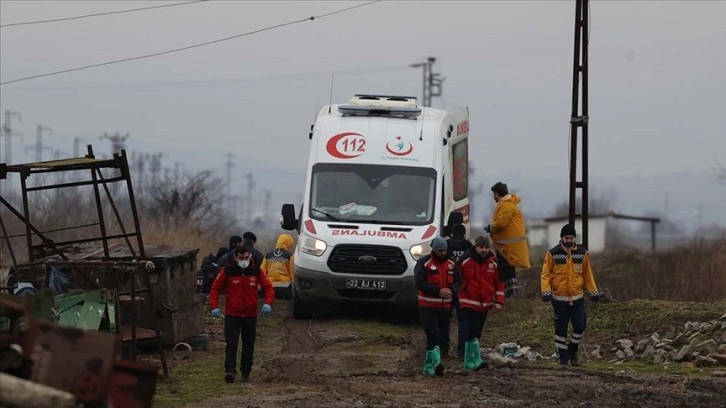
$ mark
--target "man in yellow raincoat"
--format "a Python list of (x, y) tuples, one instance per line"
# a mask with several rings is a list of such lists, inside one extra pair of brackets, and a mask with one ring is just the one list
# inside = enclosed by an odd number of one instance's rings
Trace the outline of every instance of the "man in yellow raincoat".
[(280, 234), (278, 238), (274, 249), (266, 254), (262, 263), (261, 268), (265, 273), (272, 284), (275, 292), (275, 298), (288, 300), (292, 299), (292, 284), (294, 277), (294, 256), (292, 252), (293, 248), (293, 237), (289, 234)]
[(500, 280), (505, 282), (505, 294), (507, 298), (515, 297), (518, 293), (516, 274), (516, 267), (527, 269), (531, 267), (525, 229), (525, 222), (518, 205), (521, 200), (517, 194), (509, 194), (507, 184), (498, 181), (491, 189), (496, 205), (490, 224), (484, 228), (490, 234), (495, 250), (496, 248)]

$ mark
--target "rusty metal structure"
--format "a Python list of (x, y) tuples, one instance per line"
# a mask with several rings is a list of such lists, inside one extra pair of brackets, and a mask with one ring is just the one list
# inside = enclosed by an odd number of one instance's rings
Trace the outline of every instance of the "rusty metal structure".
[[(589, 214), (588, 179), (588, 147), (589, 95), (588, 91), (589, 77), (588, 61), (589, 57), (589, 0), (576, 0), (573, 71), (572, 102), (572, 108), (570, 122), (570, 134), (569, 201), (569, 223), (575, 226), (575, 218), (579, 215), (582, 219), (582, 245), (588, 249), (589, 238), (588, 218)], [(578, 129), (581, 129), (582, 144), (581, 169), (581, 180), (577, 181), (578, 143)], [(579, 188), (581, 192), (581, 214), (576, 214), (576, 193)]]
[[(21, 223), (25, 234), (8, 235), (8, 222), (0, 215), (0, 237), (7, 245), (12, 261), (11, 275), (15, 281), (29, 282), (36, 288), (52, 287), (53, 273), (59, 271), (70, 279), (69, 286), (80, 293), (102, 292), (101, 299), (85, 299), (91, 303), (102, 300), (102, 305), (107, 305), (107, 319), (102, 323), (97, 315), (92, 323), (85, 319), (91, 315), (80, 316), (80, 327), (104, 328), (120, 338), (119, 352), (124, 358), (136, 360), (140, 347), (152, 346), (158, 351), (164, 376), (168, 375), (164, 345), (171, 345), (203, 333), (202, 298), (196, 295), (196, 256), (199, 249), (144, 245), (126, 151), (122, 150), (110, 159), (99, 159), (94, 156), (92, 146), (88, 145), (85, 157), (12, 165), (0, 162), (0, 184), (16, 173), (20, 179), (22, 209), (15, 208), (8, 199), (0, 196), (0, 204)], [(43, 191), (74, 188), (88, 185), (92, 190), (95, 221), (41, 231), (33, 216), (33, 194)], [(83, 311), (82, 300), (72, 292), (61, 298), (64, 310)], [(118, 206), (119, 184), (126, 189), (128, 201), (125, 207)], [(27, 252), (27, 262), (20, 262), (20, 252)], [(55, 220), (64, 220), (64, 214), (54, 214)], [(63, 174), (81, 175), (64, 180)], [(131, 218), (129, 225), (125, 225), (123, 218)], [(53, 179), (43, 175), (60, 174)], [(83, 214), (86, 219), (93, 215)]]

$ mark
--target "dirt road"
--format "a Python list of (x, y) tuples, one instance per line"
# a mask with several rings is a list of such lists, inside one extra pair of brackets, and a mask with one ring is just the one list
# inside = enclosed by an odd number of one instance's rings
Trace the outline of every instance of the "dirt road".
[[(286, 302), (278, 302), (275, 312), (260, 324), (256, 362), (250, 383), (243, 385), (243, 395), (216, 399), (188, 406), (207, 408), (276, 407), (550, 407), (720, 407), (726, 406), (726, 379), (705, 377), (636, 373), (631, 370), (594, 370), (585, 368), (561, 370), (553, 363), (518, 362), (513, 366), (493, 367), (466, 375), (461, 370), (461, 364), (455, 359), (445, 360), (446, 374), (444, 378), (427, 378), (422, 375), (424, 336), (420, 326), (386, 317), (369, 308), (353, 310), (338, 308), (309, 321), (292, 320)], [(223, 344), (218, 337), (212, 344), (212, 352), (223, 353)], [(481, 344), (486, 345), (486, 335)]]

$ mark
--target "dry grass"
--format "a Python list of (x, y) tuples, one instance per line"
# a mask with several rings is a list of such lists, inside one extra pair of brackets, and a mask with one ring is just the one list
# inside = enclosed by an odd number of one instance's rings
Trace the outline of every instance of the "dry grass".
[[(633, 249), (622, 249), (591, 255), (595, 277), (600, 291), (604, 291), (617, 300), (642, 299), (655, 300), (708, 302), (726, 299), (726, 237), (714, 240), (694, 240), (681, 246), (655, 253)], [(536, 259), (531, 270), (519, 274), (518, 278), (524, 286), (523, 293), (524, 297), (535, 297), (539, 291), (539, 281), (542, 259)]]

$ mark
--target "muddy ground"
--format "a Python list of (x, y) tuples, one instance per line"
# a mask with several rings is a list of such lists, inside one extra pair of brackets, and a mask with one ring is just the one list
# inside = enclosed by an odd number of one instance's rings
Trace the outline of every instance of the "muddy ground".
[[(278, 301), (272, 314), (261, 319), (258, 329), (258, 346), (251, 381), (241, 386), (240, 396), (224, 397), (188, 405), (184, 408), (295, 407), (550, 407), (726, 407), (726, 379), (710, 377), (644, 373), (618, 367), (594, 369), (586, 363), (581, 368), (562, 370), (553, 362), (518, 362), (511, 366), (494, 366), (475, 373), (463, 374), (460, 362), (453, 358), (445, 360), (446, 372), (444, 378), (426, 378), (422, 374), (425, 337), (422, 328), (406, 316), (393, 316), (388, 312), (367, 308), (339, 308), (323, 310), (312, 320), (292, 320), (287, 302)], [(211, 331), (210, 353), (224, 353), (220, 322), (214, 322)], [(482, 347), (488, 346), (485, 334), (482, 340)], [(223, 371), (221, 366), (218, 380), (222, 382)], [(452, 327), (452, 341), (457, 332)]]

